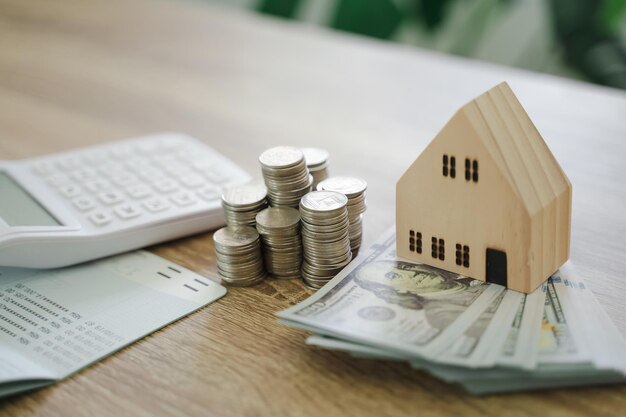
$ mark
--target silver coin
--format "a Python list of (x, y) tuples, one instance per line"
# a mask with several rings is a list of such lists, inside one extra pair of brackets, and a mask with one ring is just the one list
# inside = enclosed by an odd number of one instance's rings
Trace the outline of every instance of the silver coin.
[(222, 195), (222, 199), (225, 204), (232, 207), (251, 206), (256, 206), (263, 203), (265, 201), (267, 194), (267, 189), (262, 180), (254, 180), (246, 184), (230, 187), (225, 189)]
[(235, 279), (228, 277), (226, 277), (220, 274), (222, 281), (231, 286), (237, 286), (242, 287), (255, 285), (263, 281), (266, 277), (266, 273), (263, 271), (262, 273), (256, 276), (249, 277), (246, 279)]
[(325, 167), (320, 168), (322, 169), (309, 169), (309, 171), (313, 177), (313, 180), (312, 189), (315, 190), (317, 189), (317, 185), (324, 180), (329, 177), (328, 169)]
[(245, 263), (259, 258), (258, 249), (259, 251), (260, 247), (255, 250), (243, 255), (237, 254), (234, 255), (230, 254), (224, 254), (220, 252), (216, 251), (216, 260), (221, 263), (231, 263), (235, 262), (240, 263)]
[(235, 248), (250, 245), (259, 240), (259, 235), (256, 230), (251, 227), (231, 227), (227, 226), (220, 229), (213, 234), (213, 239), (216, 244), (225, 247)]
[(279, 146), (267, 150), (262, 153), (259, 158), (260, 163), (264, 166), (276, 169), (277, 168), (287, 168), (296, 165), (304, 160), (304, 156), (301, 150), (297, 148), (288, 146)]
[(256, 215), (256, 219), (257, 227), (267, 230), (290, 228), (292, 228), (300, 223), (300, 214), (298, 210), (288, 207), (273, 207), (271, 208), (267, 208), (263, 210)]
[(327, 164), (329, 157), (329, 152), (323, 149), (317, 148), (302, 148), (301, 150), (304, 155), (307, 167), (310, 169), (326, 164)]
[(279, 179), (284, 176), (293, 177), (301, 174), (302, 172), (307, 170), (305, 161), (303, 159), (293, 165), (286, 167), (273, 167), (261, 165), (261, 169), (263, 174), (264, 179), (268, 178), (273, 179)]
[(349, 198), (354, 197), (365, 192), (367, 188), (367, 182), (361, 178), (348, 176), (332, 176), (323, 181), (318, 184), (317, 189), (320, 190), (334, 191), (339, 192), (345, 195)]
[(341, 210), (343, 208), (347, 205), (348, 200), (345, 195), (338, 192), (330, 191), (312, 191), (304, 196), (301, 201), (300, 206), (303, 210), (313, 212), (329, 212)]

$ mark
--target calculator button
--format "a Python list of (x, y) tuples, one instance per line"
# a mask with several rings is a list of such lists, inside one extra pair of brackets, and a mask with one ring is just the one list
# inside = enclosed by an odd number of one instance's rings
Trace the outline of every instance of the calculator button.
[(143, 202), (143, 206), (148, 210), (152, 212), (159, 212), (167, 209), (171, 206), (167, 202), (161, 199), (156, 198), (152, 198)]
[(82, 169), (74, 171), (70, 174), (70, 175), (72, 179), (77, 180), (75, 181), (83, 182), (90, 179), (93, 179), (95, 175), (94, 171), (90, 169)]
[(112, 218), (108, 213), (100, 211), (97, 211), (92, 213), (88, 215), (89, 220), (94, 224), (97, 226), (102, 226), (107, 224), (111, 222)]
[(206, 153), (203, 149), (192, 146), (187, 146), (177, 152), (177, 156), (182, 159), (187, 160), (198, 160), (201, 158), (203, 158)]
[(157, 169), (149, 168), (151, 169), (144, 169), (138, 172), (139, 177), (146, 181), (150, 182), (154, 182), (159, 180), (163, 178), (165, 175), (163, 172)]
[(52, 173), (55, 169), (53, 164), (49, 161), (40, 161), (34, 164), (33, 163), (33, 168), (36, 173), (40, 175), (48, 175)]
[(206, 184), (206, 180), (201, 176), (196, 174), (188, 174), (190, 175), (185, 175), (178, 178), (181, 183), (187, 187), (192, 188), (196, 188)]
[(178, 189), (178, 183), (172, 179), (164, 178), (153, 183), (153, 186), (160, 192), (164, 193), (171, 192)]
[(200, 161), (196, 161), (191, 164), (194, 169), (198, 171), (203, 172), (209, 170), (215, 165), (213, 161), (207, 160), (198, 160)]
[(136, 184), (130, 186), (126, 188), (126, 192), (130, 197), (138, 199), (144, 198), (150, 196), (152, 193), (151, 188), (144, 184)]
[(204, 172), (204, 173), (211, 182), (216, 183), (223, 183), (230, 179), (222, 172), (216, 169), (212, 169)]
[(69, 156), (68, 157), (64, 157), (60, 159), (57, 161), (57, 165), (61, 170), (66, 171), (70, 171), (75, 169), (79, 167), (80, 165), (79, 159), (77, 157)]
[(93, 180), (85, 183), (85, 187), (90, 191), (94, 193), (100, 192), (105, 190), (109, 188), (111, 184), (108, 181), (104, 180)]
[(126, 168), (134, 172), (139, 172), (142, 170), (151, 168), (151, 162), (149, 159), (138, 157), (134, 157), (126, 160), (125, 164)]
[(180, 192), (173, 194), (170, 198), (176, 205), (181, 206), (188, 206), (196, 203), (197, 201), (192, 195), (186, 192)]
[(213, 201), (218, 199), (221, 197), (221, 193), (219, 189), (215, 187), (206, 187), (197, 192), (197, 195), (201, 198), (207, 201)]
[(130, 173), (121, 173), (114, 175), (110, 176), (111, 181), (117, 185), (121, 187), (125, 187), (134, 184), (138, 182), (138, 180), (136, 176)]
[(91, 198), (82, 196), (77, 198), (72, 201), (73, 204), (78, 210), (83, 211), (87, 211), (95, 207), (95, 203)]
[(165, 170), (169, 172), (172, 171), (178, 171), (186, 169), (188, 169), (186, 164), (184, 163), (178, 162), (177, 160), (173, 159), (163, 159), (157, 158), (158, 163), (162, 165)]
[(68, 177), (62, 174), (54, 174), (50, 176), (47, 179), (48, 184), (54, 187), (60, 187), (68, 183), (69, 183), (69, 181)]
[(70, 198), (75, 197), (81, 194), (81, 189), (79, 186), (75, 185), (67, 185), (60, 187), (59, 190), (65, 197)]
[(91, 166), (98, 166), (104, 164), (108, 159), (106, 155), (103, 151), (93, 151), (95, 152), (90, 152), (84, 155), (83, 159), (83, 163), (88, 165)]
[(103, 165), (99, 168), (99, 172), (103, 175), (110, 176), (110, 175), (114, 175), (118, 173), (124, 169), (122, 164), (117, 163), (107, 163)]
[(178, 163), (175, 155), (174, 155), (170, 153), (165, 153), (163, 154), (157, 154), (152, 156), (152, 161), (158, 165), (164, 167), (169, 165)]
[(114, 211), (117, 216), (124, 220), (133, 218), (139, 216), (141, 212), (135, 205), (129, 204), (123, 204), (114, 208)]
[(99, 194), (98, 193), (98, 198), (103, 204), (110, 205), (119, 203), (123, 201), (123, 197), (120, 192), (113, 190), (109, 190), (111, 191), (106, 191)]
[(182, 177), (193, 174), (188, 168), (184, 167), (183, 168), (169, 169), (168, 172), (171, 176), (178, 178), (178, 177)]

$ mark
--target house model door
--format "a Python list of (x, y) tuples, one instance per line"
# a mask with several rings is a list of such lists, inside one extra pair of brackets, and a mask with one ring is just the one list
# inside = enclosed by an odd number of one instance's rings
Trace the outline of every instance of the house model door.
[(493, 283), (507, 287), (507, 259), (506, 252), (496, 249), (486, 248), (486, 282)]

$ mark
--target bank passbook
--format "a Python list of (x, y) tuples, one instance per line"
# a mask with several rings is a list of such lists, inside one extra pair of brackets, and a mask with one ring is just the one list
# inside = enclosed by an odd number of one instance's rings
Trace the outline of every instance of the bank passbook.
[(216, 300), (226, 293), (226, 289), (215, 282), (148, 252), (138, 251), (72, 267), (53, 270), (38, 270), (0, 267), (0, 397), (49, 385), (64, 378), (170, 323)]

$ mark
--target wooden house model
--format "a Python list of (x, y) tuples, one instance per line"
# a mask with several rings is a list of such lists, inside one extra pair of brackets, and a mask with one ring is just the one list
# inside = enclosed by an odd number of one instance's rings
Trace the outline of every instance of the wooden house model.
[(398, 181), (396, 192), (396, 226), (397, 252), (399, 256), (484, 281), (503, 285), (511, 289), (527, 293), (531, 292), (560, 267), (569, 257), (571, 206), (571, 184), (529, 117), (507, 84), (501, 83), (462, 107), (435, 137)]

